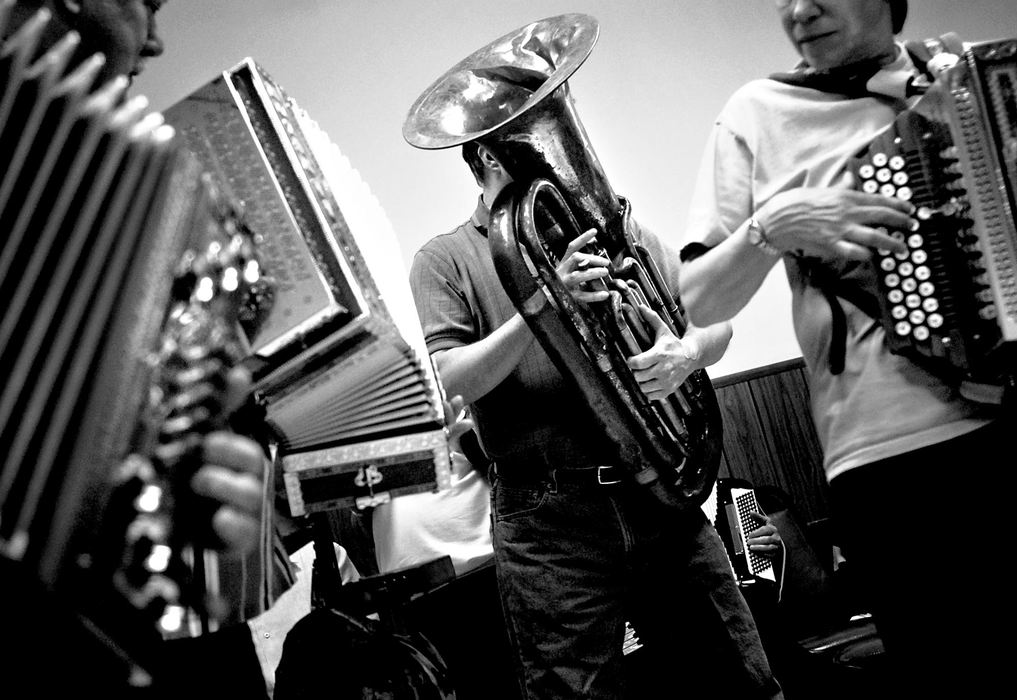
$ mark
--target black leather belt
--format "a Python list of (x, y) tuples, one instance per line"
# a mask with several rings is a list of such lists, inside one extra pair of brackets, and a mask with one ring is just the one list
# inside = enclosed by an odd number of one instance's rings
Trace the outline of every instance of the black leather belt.
[(621, 467), (610, 465), (603, 465), (590, 467), (552, 470), (550, 477), (552, 482), (558, 485), (591, 486), (609, 486), (622, 484), (626, 471)]
[(511, 485), (522, 486), (548, 483), (564, 486), (599, 487), (617, 485), (623, 483), (628, 472), (624, 467), (613, 465), (597, 465), (570, 467), (553, 467), (544, 459), (537, 457), (520, 460), (512, 459), (495, 459), (495, 472), (498, 478)]

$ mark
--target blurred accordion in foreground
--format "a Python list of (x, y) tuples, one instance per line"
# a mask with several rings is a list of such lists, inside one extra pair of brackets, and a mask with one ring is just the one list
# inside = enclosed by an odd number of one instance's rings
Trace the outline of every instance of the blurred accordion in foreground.
[[(187, 484), (201, 462), (201, 435), (225, 426), (226, 375), (250, 353), (244, 336), (255, 331), (250, 303), (262, 282), (254, 242), (231, 203), (217, 191), (159, 113), (148, 112), (145, 98), (125, 99), (126, 78), (96, 85), (103, 62), (99, 55), (72, 66), (79, 40), (71, 33), (41, 53), (50, 15), (41, 10), (0, 45), (0, 290), (0, 375), (0, 555), (37, 588), (58, 594), (61, 604), (89, 629), (118, 658), (133, 658), (161, 622), (164, 633), (178, 631), (188, 608), (202, 610), (206, 602), (199, 574), (210, 516)], [(0, 31), (8, 6), (0, 4)]]
[(269, 422), (279, 442), (287, 496), (293, 516), (349, 506), (368, 507), (399, 495), (448, 487), (451, 468), (445, 433), (441, 388), (429, 359), (396, 237), (378, 202), (345, 157), (299, 106), (251, 59), (246, 59), (165, 111), (167, 121), (176, 127), (218, 185), (244, 205), (246, 224), (265, 235), (260, 249), (276, 287), (273, 306), (252, 343), (251, 365)]
[(910, 201), (917, 209), (918, 231), (891, 233), (909, 246), (906, 253), (877, 252), (880, 311), (891, 351), (925, 359), (964, 380), (990, 384), (1015, 372), (1014, 349), (1017, 345), (1017, 229), (1014, 224), (1017, 199), (1017, 39), (972, 44), (953, 66), (941, 72), (926, 93), (851, 163), (860, 189)]

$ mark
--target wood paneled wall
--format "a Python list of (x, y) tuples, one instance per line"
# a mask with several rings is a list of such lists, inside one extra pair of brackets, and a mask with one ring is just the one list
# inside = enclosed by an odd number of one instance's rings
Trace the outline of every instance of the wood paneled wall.
[(776, 486), (788, 494), (804, 519), (810, 521), (828, 517), (827, 485), (822, 468), (822, 450), (810, 415), (808, 383), (803, 361), (799, 358), (724, 377), (714, 381), (724, 421), (723, 455), (719, 475), (746, 479), (755, 486)]

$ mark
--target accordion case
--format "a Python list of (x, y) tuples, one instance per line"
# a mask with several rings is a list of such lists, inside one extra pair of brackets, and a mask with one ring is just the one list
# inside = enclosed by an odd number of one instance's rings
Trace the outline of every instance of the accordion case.
[(311, 118), (252, 59), (246, 59), (165, 111), (166, 120), (176, 128), (219, 186), (244, 205), (245, 224), (262, 235), (261, 250), (266, 272), (275, 284), (275, 297), (257, 335), (251, 338), (251, 364), (269, 421), (278, 439), (288, 500), (293, 516), (349, 506), (368, 507), (402, 494), (448, 487), (450, 464), (444, 426), (441, 386), (429, 359), (395, 235), (378, 201), (346, 158)]
[(1014, 376), (1017, 341), (1017, 227), (1014, 222), (1017, 199), (1017, 38), (971, 44), (956, 64), (939, 74), (926, 93), (854, 159), (851, 167), (861, 190), (907, 200), (917, 207), (918, 230), (891, 233), (909, 246), (906, 253), (876, 252), (880, 311), (891, 351), (907, 354), (977, 384)]

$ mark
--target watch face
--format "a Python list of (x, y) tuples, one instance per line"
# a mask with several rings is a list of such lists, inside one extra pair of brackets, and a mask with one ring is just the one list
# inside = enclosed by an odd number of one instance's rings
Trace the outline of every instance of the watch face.
[(765, 237), (761, 225), (754, 219), (750, 219), (747, 231), (747, 238), (751, 244), (770, 255), (774, 256), (778, 256), (782, 254), (780, 250), (773, 246)]
[(750, 221), (747, 232), (749, 241), (754, 245), (762, 248), (765, 243), (762, 237), (759, 225), (754, 219)]

